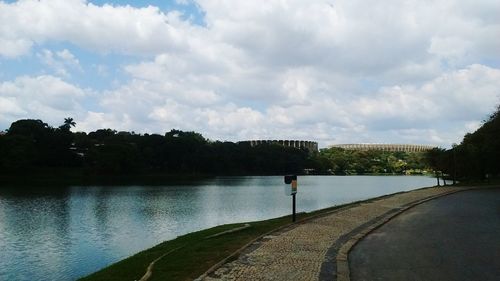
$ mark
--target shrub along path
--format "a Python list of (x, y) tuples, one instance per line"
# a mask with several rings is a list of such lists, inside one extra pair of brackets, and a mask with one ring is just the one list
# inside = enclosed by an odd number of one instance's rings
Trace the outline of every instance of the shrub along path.
[(350, 205), (314, 219), (307, 220), (263, 237), (245, 248), (240, 254), (239, 258), (211, 269), (196, 280), (336, 280), (349, 280), (349, 270), (347, 258), (350, 248), (360, 239), (370, 231), (376, 228), (398, 214), (418, 204), (441, 196), (459, 191), (470, 189), (472, 187), (433, 187), (388, 196), (357, 204)]

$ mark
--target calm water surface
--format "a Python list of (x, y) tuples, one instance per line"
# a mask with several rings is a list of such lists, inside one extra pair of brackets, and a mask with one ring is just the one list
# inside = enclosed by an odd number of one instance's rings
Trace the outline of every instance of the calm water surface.
[[(72, 280), (86, 275), (132, 254), (161, 242), (194, 231), (222, 224), (266, 219), (290, 214), (292, 197), (285, 195), (283, 177), (224, 177), (178, 185), (152, 186), (73, 186), (65, 188), (50, 189), (39, 187), (28, 191), (24, 188), (0, 187), (0, 280)], [(435, 179), (419, 176), (300, 176), (297, 198), (297, 212), (309, 211), (390, 193), (435, 185)]]

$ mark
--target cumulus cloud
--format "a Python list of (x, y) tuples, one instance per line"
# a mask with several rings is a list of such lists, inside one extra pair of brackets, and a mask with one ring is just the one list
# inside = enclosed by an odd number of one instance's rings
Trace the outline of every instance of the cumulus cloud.
[(42, 63), (46, 65), (54, 71), (57, 75), (65, 77), (70, 77), (70, 70), (75, 70), (82, 71), (79, 61), (71, 52), (66, 49), (54, 53), (49, 50), (45, 49), (38, 53), (37, 52), (37, 56)]
[[(227, 97), (225, 101), (207, 105), (202, 102), (186, 102), (183, 97), (170, 94), (167, 89), (154, 88), (149, 82), (135, 81), (126, 86), (106, 94), (106, 98), (102, 99), (101, 106), (107, 113), (101, 116), (106, 124), (113, 124), (116, 129), (131, 130), (141, 128), (147, 131), (163, 132), (175, 127), (202, 132), (210, 138), (236, 140), (252, 138), (296, 138), (305, 139), (313, 137), (324, 145), (341, 142), (390, 142), (394, 140), (422, 143), (445, 145), (457, 142), (463, 134), (477, 127), (477, 120), (481, 120), (487, 113), (492, 111), (499, 100), (500, 78), (500, 70), (476, 64), (462, 69), (445, 73), (418, 86), (404, 84), (380, 88), (374, 95), (354, 97), (344, 100), (316, 88), (307, 97), (307, 102), (290, 103), (286, 100), (279, 105), (273, 105), (258, 109), (236, 104)], [(297, 85), (295, 77), (291, 92), (294, 97)], [(91, 121), (85, 121), (87, 127), (91, 127)], [(283, 85), (289, 85), (286, 78)], [(303, 91), (303, 86), (299, 85), (298, 89)], [(318, 82), (315, 86), (325, 84)]]
[(179, 12), (163, 13), (156, 7), (134, 8), (130, 6), (95, 5), (84, 0), (25, 0), (12, 3), (0, 2), (0, 43), (0, 56), (13, 57), (26, 54), (34, 44), (42, 44), (48, 41), (67, 42), (102, 53), (116, 52), (131, 54), (144, 54), (157, 53), (161, 51), (181, 49), (186, 45), (186, 36), (181, 32), (195, 28), (181, 21)]
[[(111, 67), (100, 62), (92, 67), (110, 82), (109, 89), (92, 95), (92, 106), (84, 106), (80, 97), (68, 94), (63, 97), (69, 104), (50, 104), (51, 94), (43, 89), (43, 100), (27, 81), (47, 80), (38, 84), (66, 85), (65, 93), (80, 93), (88, 96), (87, 91), (54, 76), (22, 77), (2, 83), (0, 114), (13, 117), (37, 114), (46, 120), (63, 113), (79, 112), (78, 129), (89, 130), (105, 127), (142, 132), (163, 132), (175, 128), (198, 131), (213, 139), (239, 140), (249, 138), (295, 138), (320, 140), (320, 145), (343, 142), (409, 142), (445, 145), (458, 141), (464, 133), (475, 128), (498, 104), (499, 85), (500, 35), (500, 6), (494, 1), (391, 1), (377, 1), (368, 7), (366, 1), (340, 0), (237, 1), (231, 0), (198, 0), (194, 5), (202, 11), (204, 27), (185, 19), (179, 11), (162, 11), (155, 7), (135, 8), (131, 6), (107, 5), (98, 6), (83, 0), (25, 0), (12, 3), (0, 2), (0, 56), (9, 59), (29, 54), (35, 48), (39, 59), (59, 77), (68, 78), (72, 71), (81, 67), (78, 59), (66, 49), (53, 50), (46, 44), (52, 42), (64, 42), (100, 55), (109, 53), (136, 57), (135, 61), (124, 64), (120, 70), (128, 76), (121, 85), (113, 85)], [(7, 87), (29, 90), (19, 90), (22, 101)], [(192, 1), (176, 1), (180, 4), (192, 4)], [(47, 108), (45, 118), (39, 108)], [(29, 106), (30, 102), (39, 102), (39, 106)]]
[(459, 2), (451, 1), (394, 1), (380, 2), (367, 8), (365, 1), (268, 1), (264, 4), (256, 4), (246, 1), (199, 0), (200, 5), (206, 12), (206, 21), (210, 30), (219, 39), (249, 51), (261, 63), (273, 66), (306, 65), (310, 64), (330, 70), (365, 74), (382, 73), (389, 69), (407, 64), (424, 63), (429, 59), (435, 58), (444, 60), (457, 58), (467, 53), (466, 65), (482, 54), (478, 52), (478, 46), (483, 45), (486, 50), (498, 45), (498, 40), (484, 40), (493, 31), (499, 32), (499, 21), (478, 22), (480, 14), (471, 14), (464, 18)]
[(481, 116), (486, 112), (492, 112), (500, 101), (500, 70), (481, 65), (475, 64), (466, 68), (446, 73), (417, 87), (410, 85), (405, 85), (382, 88), (375, 96), (365, 97), (353, 102), (353, 107), (358, 108), (357, 113), (373, 124), (380, 122), (387, 127), (396, 126), (388, 120), (397, 120), (401, 124), (414, 127), (419, 126), (428, 126), (441, 120), (452, 121), (471, 121)]
[(31, 40), (19, 38), (4, 38), (0, 37), (0, 55), (9, 58), (14, 58), (25, 54), (29, 52), (33, 44)]
[[(500, 101), (500, 70), (476, 64), (465, 68), (445, 73), (417, 87), (413, 85), (399, 85), (380, 89), (375, 95), (360, 98), (351, 102), (351, 106), (354, 110), (356, 122), (363, 124), (368, 128), (372, 139), (383, 139), (387, 142), (394, 138), (406, 139), (415, 142), (436, 144), (448, 147), (452, 143), (458, 143), (463, 135), (478, 128), (481, 120), (485, 119), (487, 115), (495, 110)], [(384, 137), (376, 132), (382, 133), (391, 133)]]
[(60, 124), (66, 117), (70, 116), (81, 117), (83, 111), (81, 102), (88, 93), (84, 90), (68, 83), (56, 77), (47, 75), (34, 77), (26, 76), (16, 78), (14, 81), (0, 82), (0, 128), (8, 128), (11, 122), (20, 119), (30, 118), (31, 119), (41, 119), (54, 125)]

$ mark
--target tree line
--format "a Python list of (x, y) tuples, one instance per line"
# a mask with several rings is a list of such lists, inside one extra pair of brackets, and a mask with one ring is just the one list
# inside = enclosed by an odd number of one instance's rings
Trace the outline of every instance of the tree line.
[(219, 175), (236, 174), (271, 174), (300, 173), (304, 168), (309, 166), (311, 160), (309, 150), (266, 144), (253, 147), (247, 144), (206, 140), (200, 133), (172, 130), (163, 135), (155, 134), (139, 134), (109, 129), (101, 129), (88, 133), (70, 131), (75, 124), (72, 118), (67, 118), (61, 126), (54, 128), (40, 120), (25, 119), (14, 122), (3, 136), (0, 136), (0, 173), (24, 173), (42, 168), (74, 168), (89, 174), (105, 175), (110, 174), (130, 174), (153, 173), (178, 174), (215, 174)]
[(317, 151), (287, 147), (272, 143), (252, 146), (247, 143), (212, 141), (195, 132), (188, 132), (174, 129), (164, 134), (138, 134), (131, 132), (101, 129), (87, 133), (70, 131), (76, 125), (72, 118), (66, 118), (60, 127), (52, 127), (40, 120), (26, 119), (13, 122), (5, 134), (0, 137), (0, 174), (24, 174), (45, 169), (72, 169), (90, 175), (114, 175), (155, 174), (180, 175), (184, 174), (229, 175), (265, 175), (300, 174), (304, 173), (345, 175), (354, 174), (408, 174), (425, 172), (429, 166), (423, 153), (371, 151), (355, 151), (338, 148), (328, 148)]
[(442, 174), (446, 177), (462, 181), (475, 180), (487, 180), (500, 174), (500, 143), (500, 105), (493, 114), (483, 122), (482, 126), (474, 132), (466, 134), (460, 144), (454, 146), (450, 149), (436, 148), (429, 152), (427, 156), (427, 162), (437, 173)]
[(330, 173), (338, 175), (361, 174), (422, 174), (428, 172), (429, 167), (426, 161), (426, 154), (423, 152), (386, 151), (374, 150), (348, 150), (333, 147), (331, 148), (323, 149), (319, 157), (325, 159), (323, 160), (329, 168)]

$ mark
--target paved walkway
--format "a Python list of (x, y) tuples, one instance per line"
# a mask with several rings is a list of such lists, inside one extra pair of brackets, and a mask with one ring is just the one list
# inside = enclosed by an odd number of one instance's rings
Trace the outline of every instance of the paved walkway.
[(341, 209), (324, 216), (296, 224), (289, 228), (265, 237), (254, 243), (243, 252), (238, 259), (225, 264), (200, 280), (340, 280), (349, 280), (349, 271), (347, 263), (347, 253), (350, 248), (360, 237), (359, 233), (371, 228), (413, 204), (422, 200), (447, 193), (456, 191), (461, 189), (452, 187), (422, 189), (387, 197)]

